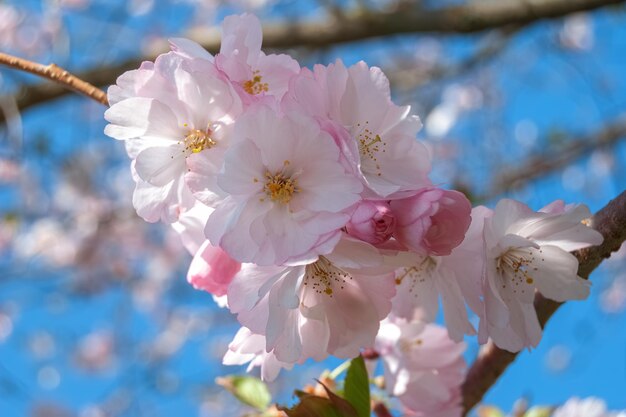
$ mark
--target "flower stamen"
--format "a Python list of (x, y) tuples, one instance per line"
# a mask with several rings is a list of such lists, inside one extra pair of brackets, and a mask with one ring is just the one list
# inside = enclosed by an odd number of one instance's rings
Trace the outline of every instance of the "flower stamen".
[(266, 181), (264, 186), (264, 190), (266, 194), (272, 201), (286, 204), (290, 202), (293, 195), (299, 191), (296, 180), (285, 176), (284, 173), (280, 172), (273, 174), (268, 171), (265, 174)]
[(349, 274), (333, 265), (328, 259), (321, 255), (318, 260), (314, 263), (306, 266), (304, 285), (309, 286), (319, 294), (324, 294), (332, 298), (334, 292), (333, 288), (333, 284), (335, 284), (334, 288), (344, 289), (345, 281), (352, 278)]
[[(496, 259), (496, 271), (504, 278), (508, 278), (512, 287), (513, 292), (517, 293), (517, 287), (521, 284), (533, 285), (534, 281), (532, 275), (532, 271), (536, 271), (537, 267), (532, 267), (535, 257), (531, 251), (509, 250)], [(526, 293), (523, 286), (520, 293)]]
[(426, 280), (431, 278), (438, 262), (431, 256), (427, 256), (422, 259), (420, 263), (404, 269), (395, 279), (396, 285), (401, 285), (408, 276), (409, 282), (409, 287), (408, 292), (417, 297), (419, 294), (415, 287), (419, 284), (423, 284)]
[(243, 83), (243, 88), (248, 94), (255, 95), (268, 91), (269, 87), (268, 83), (262, 82), (262, 77), (259, 71), (257, 70), (253, 72), (253, 76), (251, 80), (248, 80)]
[(193, 129), (184, 139), (185, 150), (194, 153), (198, 153), (205, 149), (210, 149), (218, 143), (210, 136), (211, 131), (202, 131), (198, 129)]
[[(362, 158), (369, 158), (375, 165), (376, 176), (381, 176), (382, 172), (378, 160), (378, 152), (386, 152), (386, 144), (379, 134), (375, 134), (372, 130), (365, 126), (357, 136), (357, 140), (360, 154)], [(356, 125), (360, 128), (361, 124), (360, 123)], [(365, 125), (369, 124), (366, 120)]]

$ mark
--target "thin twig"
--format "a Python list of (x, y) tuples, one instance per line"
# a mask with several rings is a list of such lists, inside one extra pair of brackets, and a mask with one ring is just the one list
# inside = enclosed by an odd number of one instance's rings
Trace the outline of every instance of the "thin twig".
[[(586, 280), (593, 270), (605, 259), (618, 250), (626, 239), (626, 191), (624, 191), (593, 216), (591, 226), (603, 235), (604, 240), (601, 245), (579, 250), (574, 253), (579, 262), (578, 275)], [(481, 351), (480, 355), (472, 365), (462, 386), (464, 412), (464, 416), (481, 400), (484, 395), (515, 359), (518, 355), (501, 349), (489, 342)], [(542, 328), (562, 303), (544, 298), (541, 294), (537, 294), (534, 305)]]
[(578, 159), (589, 154), (596, 149), (611, 146), (626, 138), (626, 112), (615, 119), (609, 122), (598, 131), (569, 141), (562, 146), (556, 147), (546, 155), (545, 153), (531, 158), (517, 167), (507, 166), (504, 171), (495, 176), (497, 180), (486, 195), (479, 197), (483, 201), (487, 201), (505, 192), (519, 187), (534, 179), (543, 177), (547, 174), (558, 170), (574, 162)]
[(0, 64), (23, 71), (31, 73), (50, 80), (76, 92), (86, 96), (94, 100), (103, 105), (108, 106), (108, 100), (105, 92), (89, 83), (75, 76), (63, 69), (52, 63), (47, 65), (41, 64), (0, 52)]
[(470, 73), (477, 67), (486, 65), (491, 60), (495, 59), (504, 51), (514, 36), (521, 28), (513, 25), (503, 29), (497, 30), (487, 36), (484, 43), (478, 47), (474, 53), (461, 61), (450, 64), (443, 64), (424, 69), (415, 66), (412, 61), (410, 66), (402, 67), (392, 72), (387, 74), (392, 85), (403, 90), (409, 90), (420, 86), (447, 78), (451, 78)]

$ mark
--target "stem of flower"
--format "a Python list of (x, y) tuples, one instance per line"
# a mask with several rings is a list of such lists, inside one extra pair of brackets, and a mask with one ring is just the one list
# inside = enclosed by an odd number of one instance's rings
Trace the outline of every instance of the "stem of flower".
[(105, 92), (89, 83), (78, 78), (62, 68), (52, 63), (47, 65), (41, 64), (0, 52), (0, 64), (23, 71), (28, 72), (53, 81), (62, 85), (67, 88), (86, 96), (94, 100), (103, 105), (108, 106), (108, 100)]
[(349, 368), (351, 361), (352, 360), (347, 360), (341, 364), (332, 371), (329, 373), (328, 378), (335, 380), (338, 376)]

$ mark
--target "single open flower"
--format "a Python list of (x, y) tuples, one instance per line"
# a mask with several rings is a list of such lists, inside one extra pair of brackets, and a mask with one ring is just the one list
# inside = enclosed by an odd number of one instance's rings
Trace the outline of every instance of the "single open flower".
[(330, 135), (322, 130), (316, 121), (303, 115), (282, 115), (269, 106), (261, 105), (250, 109), (238, 120), (235, 130), (236, 144), (226, 154), (223, 172), (218, 177), (218, 185), (230, 195), (209, 218), (205, 233), (213, 245), (221, 247), (238, 262), (251, 262), (261, 265), (279, 265), (289, 262), (305, 262), (316, 259), (319, 254), (330, 252), (339, 239), (341, 230), (349, 219), (349, 208), (360, 200), (361, 185), (357, 178), (347, 173), (340, 161), (340, 152)]
[(535, 212), (525, 205), (514, 200), (504, 199), (498, 203), (492, 216), (485, 218), (484, 237), (486, 255), (483, 286), (485, 316), (481, 321), (479, 330), (482, 342), (489, 336), (499, 347), (515, 352), (529, 346), (536, 346), (541, 338), (542, 332), (533, 303), (536, 289), (545, 297), (559, 302), (584, 299), (589, 295), (590, 282), (578, 276), (578, 260), (569, 252), (603, 242), (603, 236), (583, 222), (591, 216), (587, 207), (582, 205), (565, 207), (551, 205), (543, 211)]

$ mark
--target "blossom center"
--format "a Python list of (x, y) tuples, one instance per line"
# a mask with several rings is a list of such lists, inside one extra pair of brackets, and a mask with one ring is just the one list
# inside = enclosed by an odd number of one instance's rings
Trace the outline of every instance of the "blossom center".
[(384, 142), (380, 135), (375, 133), (367, 127), (368, 123), (366, 120), (364, 127), (360, 123), (356, 124), (358, 128), (362, 128), (361, 132), (358, 134), (357, 139), (359, 150), (361, 157), (370, 159), (375, 165), (375, 172), (377, 176), (382, 176), (381, 168), (378, 162), (378, 152), (386, 153), (386, 142)]
[(399, 348), (403, 353), (407, 354), (414, 350), (416, 346), (420, 346), (423, 344), (423, 340), (419, 338), (412, 339), (404, 338), (400, 338), (398, 342)]
[(192, 129), (189, 133), (184, 139), (185, 150), (189, 151), (193, 153), (198, 153), (205, 149), (209, 149), (216, 145), (216, 142), (210, 135), (211, 132), (202, 131), (198, 129)]
[[(538, 268), (534, 266), (535, 257), (532, 251), (528, 251), (516, 249), (510, 249), (496, 259), (496, 269), (500, 276), (508, 278), (513, 286), (513, 292), (517, 292), (517, 288), (521, 284), (526, 284), (530, 285), (534, 283), (534, 279), (531, 275), (533, 271), (537, 271)], [(526, 291), (522, 288), (521, 293)]]
[(426, 256), (420, 263), (414, 266), (404, 269), (395, 279), (396, 286), (402, 284), (405, 278), (410, 277), (411, 281), (411, 286), (408, 292), (413, 292), (413, 289), (416, 284), (425, 282), (428, 277), (431, 276), (437, 264), (436, 260), (430, 256)]
[(290, 202), (293, 194), (299, 192), (296, 180), (290, 177), (285, 176), (284, 172), (278, 172), (273, 174), (268, 171), (265, 174), (265, 181), (264, 190), (266, 194), (272, 201), (286, 204)]
[(310, 288), (319, 294), (324, 294), (332, 298), (334, 292), (333, 287), (341, 289), (344, 289), (346, 279), (347, 280), (351, 280), (352, 278), (349, 274), (333, 265), (328, 259), (321, 255), (316, 262), (306, 266), (305, 273), (304, 285)]
[(248, 80), (243, 83), (243, 88), (248, 94), (255, 95), (268, 91), (269, 87), (268, 83), (262, 82), (262, 77), (257, 69), (253, 74), (252, 79)]

